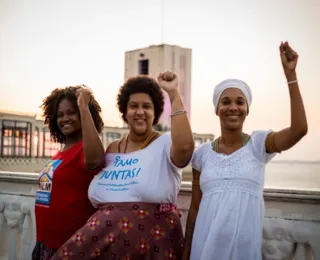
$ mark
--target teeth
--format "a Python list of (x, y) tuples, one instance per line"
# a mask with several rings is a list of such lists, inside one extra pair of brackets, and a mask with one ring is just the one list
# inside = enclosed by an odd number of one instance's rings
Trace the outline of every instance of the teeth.
[(227, 116), (232, 119), (237, 119), (239, 117), (236, 115), (230, 115), (232, 116)]

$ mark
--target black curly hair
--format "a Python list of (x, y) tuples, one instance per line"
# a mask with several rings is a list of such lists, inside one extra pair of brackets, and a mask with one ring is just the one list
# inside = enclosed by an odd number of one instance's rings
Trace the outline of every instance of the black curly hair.
[(154, 107), (154, 114), (155, 116), (153, 124), (154, 125), (158, 124), (159, 119), (163, 112), (164, 106), (164, 98), (163, 93), (158, 83), (152, 78), (145, 75), (140, 75), (138, 76), (129, 78), (124, 84), (124, 85), (120, 87), (117, 98), (117, 105), (119, 110), (122, 115), (122, 119), (126, 122), (128, 121), (125, 116), (127, 111), (127, 105), (129, 101), (130, 95), (137, 93), (143, 93), (147, 94), (151, 97)]
[[(51, 94), (44, 99), (42, 105), (40, 106), (43, 110), (43, 115), (45, 119), (45, 124), (48, 124), (49, 129), (52, 141), (59, 143), (65, 143), (66, 138), (60, 130), (57, 123), (57, 119), (58, 107), (61, 101), (61, 100), (65, 99), (69, 100), (72, 104), (78, 115), (80, 115), (79, 109), (77, 103), (77, 98), (76, 93), (77, 89), (81, 88), (81, 86), (72, 86), (68, 87), (62, 88), (57, 88), (52, 91)], [(92, 99), (89, 104), (89, 109), (91, 113), (96, 129), (100, 134), (102, 130), (104, 125), (104, 124), (100, 114), (101, 112), (101, 108), (97, 101), (96, 101), (92, 94)]]

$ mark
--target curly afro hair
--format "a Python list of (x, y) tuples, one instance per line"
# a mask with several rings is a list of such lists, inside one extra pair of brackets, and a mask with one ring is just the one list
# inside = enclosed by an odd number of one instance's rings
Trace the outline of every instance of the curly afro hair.
[[(80, 116), (79, 107), (78, 109), (76, 91), (82, 86), (71, 86), (69, 87), (61, 88), (57, 88), (53, 90), (49, 96), (44, 99), (42, 105), (40, 106), (43, 110), (43, 115), (45, 119), (45, 124), (48, 124), (49, 129), (51, 136), (52, 141), (59, 143), (65, 143), (66, 137), (62, 133), (59, 128), (57, 123), (57, 119), (58, 107), (62, 99), (66, 99), (70, 101), (75, 109), (78, 115)], [(101, 112), (101, 108), (97, 101), (96, 101), (92, 94), (92, 99), (89, 104), (89, 109), (91, 113), (97, 132), (101, 134), (104, 124), (100, 114)]]
[(158, 124), (159, 119), (163, 112), (164, 106), (164, 96), (162, 91), (158, 83), (153, 79), (144, 75), (140, 75), (135, 77), (130, 78), (125, 82), (123, 86), (120, 87), (119, 92), (117, 98), (117, 105), (119, 110), (122, 115), (122, 119), (126, 122), (128, 121), (125, 116), (127, 111), (127, 105), (129, 101), (130, 95), (137, 93), (143, 93), (147, 94), (151, 97), (154, 107), (154, 112), (155, 116), (153, 124), (154, 125)]

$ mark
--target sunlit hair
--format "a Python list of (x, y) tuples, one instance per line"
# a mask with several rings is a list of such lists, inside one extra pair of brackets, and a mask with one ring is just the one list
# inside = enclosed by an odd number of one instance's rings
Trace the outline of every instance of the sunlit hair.
[[(57, 121), (58, 108), (61, 101), (65, 99), (71, 102), (73, 107), (80, 118), (79, 107), (78, 109), (76, 91), (82, 86), (71, 86), (69, 87), (61, 88), (57, 88), (52, 91), (51, 94), (44, 99), (41, 107), (43, 110), (43, 115), (45, 120), (45, 124), (48, 124), (49, 129), (52, 141), (59, 143), (65, 143), (66, 138), (60, 130)], [(100, 134), (102, 130), (104, 125), (104, 124), (100, 114), (101, 112), (101, 108), (97, 101), (95, 100), (92, 94), (92, 99), (89, 104), (89, 109), (91, 113), (94, 123), (96, 129)]]

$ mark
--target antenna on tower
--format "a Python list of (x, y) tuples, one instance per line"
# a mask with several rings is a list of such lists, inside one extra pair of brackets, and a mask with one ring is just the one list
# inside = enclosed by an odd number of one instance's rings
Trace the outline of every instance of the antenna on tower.
[(164, 39), (164, 0), (161, 0), (162, 3), (160, 4), (162, 5), (161, 12), (161, 42), (163, 45), (164, 41), (163, 43)]

